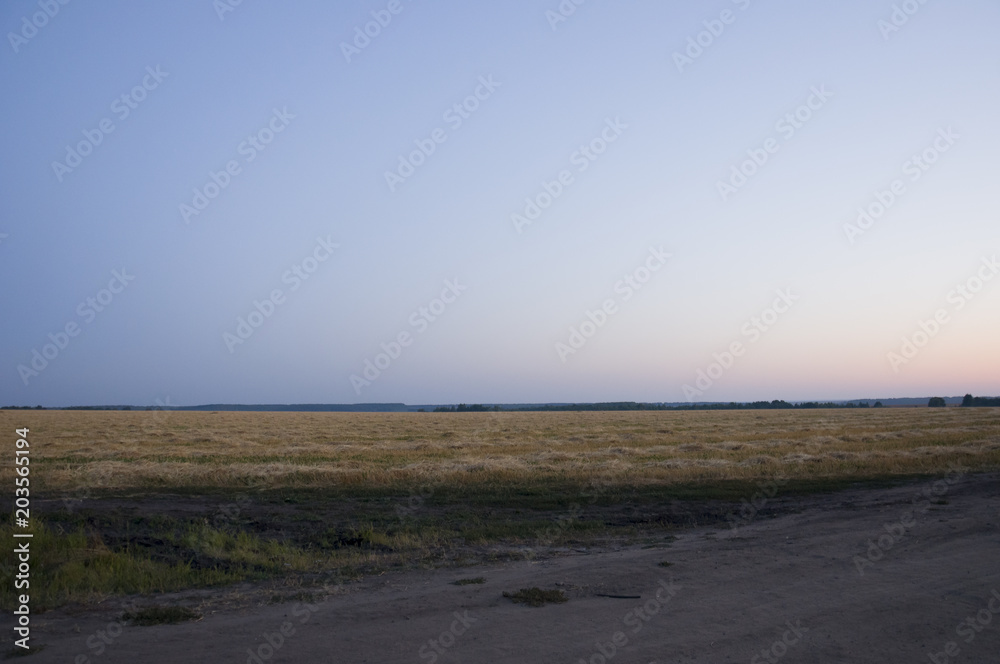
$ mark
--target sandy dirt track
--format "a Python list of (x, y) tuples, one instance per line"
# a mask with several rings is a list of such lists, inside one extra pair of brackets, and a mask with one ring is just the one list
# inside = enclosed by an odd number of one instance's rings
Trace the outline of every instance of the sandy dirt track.
[[(727, 526), (680, 531), (676, 540), (655, 547), (567, 552), (547, 559), (468, 568), (391, 573), (341, 588), (315, 605), (289, 603), (208, 612), (199, 622), (153, 627), (125, 626), (100, 653), (87, 640), (114, 621), (120, 610), (60, 610), (36, 616), (33, 642), (47, 644), (43, 652), (15, 661), (87, 664), (224, 662), (451, 663), (565, 663), (664, 664), (676, 662), (932, 662), (989, 663), (1000, 662), (1000, 474), (953, 476), (948, 483), (922, 482), (888, 490), (849, 490), (840, 493), (771, 501), (789, 513), (731, 529)], [(500, 593), (532, 586), (563, 589), (570, 601), (537, 608), (514, 604)], [(485, 576), (483, 585), (454, 586), (455, 579)]]

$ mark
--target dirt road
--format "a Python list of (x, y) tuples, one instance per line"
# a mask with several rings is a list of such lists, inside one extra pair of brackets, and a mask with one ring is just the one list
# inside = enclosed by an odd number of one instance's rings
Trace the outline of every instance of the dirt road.
[[(149, 627), (121, 626), (115, 622), (121, 608), (80, 612), (64, 609), (36, 616), (33, 642), (47, 644), (42, 652), (17, 661), (85, 664), (222, 662), (266, 664), (275, 663), (564, 663), (665, 664), (676, 662), (958, 662), (964, 664), (1000, 662), (1000, 474), (960, 476), (885, 490), (855, 490), (779, 501), (792, 512), (773, 519), (752, 519), (744, 526), (683, 530), (677, 539), (649, 548), (570, 552), (540, 561), (389, 574), (340, 589), (314, 605), (287, 603), (209, 612), (198, 622)], [(537, 608), (511, 603), (501, 592), (533, 587), (563, 590), (569, 601)], [(484, 584), (453, 585), (457, 579), (482, 576)]]

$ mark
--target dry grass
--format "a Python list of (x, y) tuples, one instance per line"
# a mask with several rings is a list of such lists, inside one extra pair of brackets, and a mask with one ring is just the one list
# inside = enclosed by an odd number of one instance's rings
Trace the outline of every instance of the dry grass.
[[(304, 588), (415, 566), (464, 565), (542, 555), (551, 547), (608, 542), (663, 542), (677, 526), (723, 523), (739, 501), (758, 489), (756, 480), (783, 477), (781, 495), (834, 490), (864, 479), (877, 486), (908, 476), (937, 474), (956, 464), (973, 471), (1000, 468), (1000, 409), (873, 409), (869, 410), (399, 414), (94, 411), (0, 411), (0, 422), (8, 430), (30, 427), (32, 518), (40, 553), (33, 560), (33, 577), (45, 581), (33, 593), (39, 608), (135, 593), (150, 594), (245, 581)], [(0, 609), (13, 607), (13, 585), (0, 588)], [(4, 464), (0, 480), (12, 488), (14, 465)], [(0, 520), (0, 537), (13, 531), (11, 512)], [(0, 563), (0, 577), (13, 575), (13, 562)]]
[[(596, 480), (632, 486), (762, 478), (871, 477), (939, 472), (955, 462), (973, 470), (1000, 468), (1000, 409), (902, 409), (767, 411), (490, 413), (291, 413), (116, 411), (0, 411), (0, 421), (7, 430), (28, 425), (31, 429), (33, 488), (54, 493), (87, 490), (331, 488), (401, 490), (431, 483), (463, 489), (479, 485), (532, 485), (556, 479), (581, 485)], [(0, 473), (9, 484), (14, 470), (8, 464)]]

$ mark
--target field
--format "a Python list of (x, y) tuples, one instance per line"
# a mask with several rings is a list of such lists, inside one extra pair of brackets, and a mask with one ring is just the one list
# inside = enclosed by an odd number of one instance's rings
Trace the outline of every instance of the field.
[[(856, 485), (885, 487), (958, 468), (983, 472), (1000, 468), (1000, 418), (996, 409), (921, 409), (784, 411), (344, 414), (121, 411), (2, 411), (5, 428), (30, 427), (33, 529), (36, 533), (36, 607), (53, 608), (70, 602), (93, 603), (115, 596), (158, 593), (252, 582), (278, 600), (391, 570), (456, 566), (547, 556), (584, 546), (668, 541), (679, 528), (731, 522), (747, 499), (830, 491)], [(3, 584), (4, 607), (13, 605), (11, 584)], [(13, 468), (5, 465), (3, 485), (13, 486)], [(754, 517), (780, 512), (774, 500)], [(6, 537), (13, 528), (9, 513), (2, 522)]]
[(33, 476), (39, 490), (52, 494), (86, 491), (243, 490), (318, 489), (340, 495), (389, 495), (431, 484), (450, 490), (498, 495), (551, 486), (584, 486), (598, 480), (614, 487), (670, 486), (680, 484), (750, 480), (779, 475), (800, 479), (877, 477), (941, 471), (950, 462), (994, 468), (1000, 458), (1000, 420), (997, 409), (958, 409), (785, 410), (781, 411), (490, 413), (441, 414), (211, 413), (144, 411), (50, 411), (25, 414), (7, 411), (0, 417), (11, 428), (28, 418), (38, 446)]

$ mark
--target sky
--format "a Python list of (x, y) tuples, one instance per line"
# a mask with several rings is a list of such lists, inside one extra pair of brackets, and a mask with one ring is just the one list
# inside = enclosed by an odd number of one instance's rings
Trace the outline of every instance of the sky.
[(470, 403), (799, 400), (1000, 393), (1000, 282), (997, 180), (1000, 145), (1000, 6), (994, 0), (627, 2), (528, 0), (488, 3), (381, 0), (348, 3), (197, 0), (175, 2), (11, 0), (0, 6), (0, 122), (0, 300), (0, 405), (192, 405), (210, 403)]

